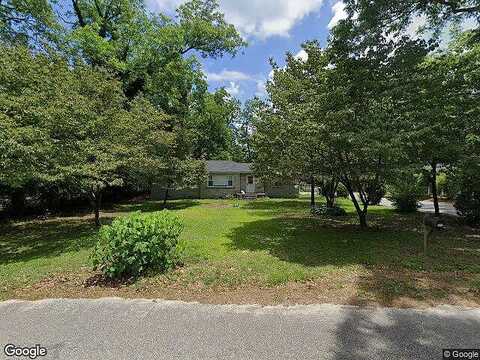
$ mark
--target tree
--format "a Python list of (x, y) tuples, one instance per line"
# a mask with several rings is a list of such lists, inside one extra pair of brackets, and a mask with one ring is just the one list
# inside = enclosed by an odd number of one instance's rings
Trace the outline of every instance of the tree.
[(186, 111), (188, 94), (203, 87), (203, 75), (194, 55), (194, 51), (204, 57), (220, 57), (226, 54), (235, 55), (239, 47), (245, 46), (244, 42), (234, 27), (226, 22), (223, 14), (218, 11), (218, 4), (216, 0), (192, 0), (178, 7), (176, 20), (161, 14), (157, 16), (149, 14), (140, 0), (123, 0), (114, 2), (105, 0), (72, 0), (72, 12), (73, 30), (71, 37), (76, 48), (89, 63), (106, 67), (115, 71), (124, 83), (125, 93), (130, 99), (142, 92), (156, 104), (169, 113), (181, 113)]
[(458, 46), (454, 44), (447, 52), (430, 54), (418, 67), (403, 79), (410, 91), (405, 91), (404, 100), (401, 105), (401, 110), (407, 125), (402, 137), (406, 152), (410, 157), (412, 164), (418, 164), (425, 172), (432, 191), (436, 217), (440, 214), (438, 198), (437, 179), (439, 170), (453, 168), (464, 155), (466, 148), (469, 124), (476, 122), (475, 115), (478, 98), (478, 85), (472, 82), (472, 77), (475, 73), (475, 64), (478, 60), (478, 53), (462, 46)]
[(91, 199), (95, 213), (96, 224), (100, 224), (99, 211), (103, 191), (106, 187), (123, 184), (126, 179), (134, 177), (137, 183), (141, 183), (140, 179), (151, 179), (163, 168), (172, 163), (182, 163), (182, 159), (174, 159), (173, 135), (167, 131), (168, 116), (160, 112), (144, 99), (138, 98), (129, 102), (123, 93), (121, 83), (104, 71), (85, 66), (70, 67), (68, 61), (55, 55), (34, 54), (24, 47), (3, 47), (0, 56), (1, 68), (0, 113), (2, 136), (0, 164), (1, 171), (0, 182), (13, 189), (12, 193), (23, 191), (30, 184), (55, 184), (73, 193), (83, 194)]
[[(1, 161), (7, 166), (22, 155), (27, 167), (17, 172), (5, 173), (0, 181), (24, 190), (26, 186), (59, 183), (70, 189), (92, 195), (97, 215), (102, 189), (113, 184), (118, 184), (131, 177), (140, 184), (150, 184), (154, 181), (169, 187), (189, 183), (202, 172), (203, 164), (193, 157), (217, 157), (230, 150), (232, 141), (229, 127), (234, 106), (232, 99), (223, 98), (220, 93), (209, 94), (204, 74), (197, 56), (217, 58), (228, 54), (234, 56), (245, 43), (234, 27), (226, 22), (216, 0), (192, 0), (178, 7), (176, 17), (149, 13), (142, 0), (70, 0), (59, 6), (52, 0), (0, 0), (0, 41), (4, 44), (18, 44), (17, 38), (22, 37), (23, 43), (36, 48), (37, 57), (24, 50), (25, 64), (15, 64), (18, 60), (4, 57), (7, 72), (19, 65), (12, 79), (21, 80), (16, 84), (6, 81), (16, 93), (16, 100), (32, 112), (23, 111), (19, 104), (13, 111), (10, 94), (6, 95), (5, 111), (1, 111), (3, 136), (11, 146)], [(51, 129), (56, 122), (70, 131), (77, 128), (78, 134), (53, 134)], [(205, 142), (207, 128), (217, 131), (209, 143)], [(20, 96), (22, 91), (34, 93), (30, 98)], [(204, 123), (199, 113), (207, 114), (208, 123)], [(67, 149), (57, 149), (62, 143)], [(30, 84), (38, 85), (35, 91)]]
[[(359, 0), (345, 0), (346, 8), (351, 18), (356, 17), (366, 32), (373, 28), (386, 30), (388, 32), (397, 32), (405, 30), (416, 19), (423, 16), (427, 19), (429, 28), (437, 32), (447, 25), (453, 23), (459, 23), (463, 20), (475, 18), (478, 20), (480, 16), (480, 0), (409, 0), (397, 1), (381, 0), (377, 1)], [(476, 34), (476, 41), (480, 40), (477, 27)]]
[(286, 68), (275, 68), (273, 80), (266, 86), (272, 103), (271, 117), (277, 124), (271, 121), (261, 127), (262, 135), (267, 142), (273, 130), (285, 136), (282, 151), (271, 155), (281, 158), (274, 164), (281, 168), (293, 169), (296, 160), (296, 168), (305, 175), (322, 175), (333, 179), (337, 177), (348, 191), (357, 212), (361, 227), (367, 227), (367, 211), (401, 153), (398, 135), (403, 125), (396, 106), (402, 87), (402, 78), (411, 71), (423, 59), (428, 49), (423, 41), (413, 41), (407, 38), (391, 39), (380, 33), (363, 34), (353, 21), (343, 21), (334, 29), (327, 48), (323, 51), (316, 42), (306, 44), (304, 48), (308, 55), (308, 60), (295, 59), (292, 55), (288, 55)]
[(46, 56), (39, 56), (34, 59), (26, 48), (19, 48), (1, 45), (0, 50), (0, 115), (0, 183), (8, 187), (9, 191), (12, 196), (13, 210), (20, 216), (23, 212), (26, 190), (40, 183), (56, 181), (57, 175), (55, 171), (55, 149), (51, 140), (51, 134), (54, 128), (46, 124), (52, 117), (52, 113), (57, 110), (52, 106), (52, 101), (57, 95), (56, 84), (60, 85), (64, 82), (66, 74), (61, 70), (61, 61), (56, 58), (51, 59)]
[(459, 73), (461, 87), (457, 87), (457, 100), (460, 108), (464, 127), (462, 148), (458, 160), (450, 169), (449, 175), (457, 187), (456, 204), (457, 209), (461, 214), (466, 216), (468, 222), (478, 225), (480, 222), (480, 121), (478, 120), (480, 115), (480, 88), (480, 70), (478, 66), (480, 59), (480, 46), (477, 42), (472, 45), (470, 38), (473, 34), (465, 33), (458, 40), (454, 45), (452, 51), (452, 55), (455, 61), (447, 61), (450, 66), (450, 72), (454, 69)]
[(215, 160), (230, 160), (234, 156), (233, 141), (233, 124), (238, 115), (240, 107), (239, 102), (230, 96), (223, 88), (214, 93), (205, 95), (202, 102), (195, 105), (192, 110), (190, 115), (188, 127), (192, 129), (193, 134), (192, 138), (193, 142), (193, 156), (198, 159)]
[(38, 44), (47, 43), (55, 39), (56, 33), (58, 26), (52, 6), (48, 0), (4, 0), (0, 2), (0, 41), (6, 42), (12, 44), (34, 45), (30, 40), (34, 39)]
[(233, 160), (241, 162), (246, 162), (250, 163), (254, 161), (255, 155), (253, 144), (253, 135), (255, 132), (255, 122), (259, 112), (262, 108), (262, 104), (261, 100), (257, 98), (253, 98), (246, 102), (234, 122), (233, 128), (234, 134), (234, 146), (235, 150), (233, 156)]

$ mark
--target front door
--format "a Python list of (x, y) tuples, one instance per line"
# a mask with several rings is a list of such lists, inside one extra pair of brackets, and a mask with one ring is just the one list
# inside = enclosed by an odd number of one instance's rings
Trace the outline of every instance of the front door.
[(249, 193), (255, 193), (255, 180), (253, 175), (248, 175), (247, 178), (246, 192)]

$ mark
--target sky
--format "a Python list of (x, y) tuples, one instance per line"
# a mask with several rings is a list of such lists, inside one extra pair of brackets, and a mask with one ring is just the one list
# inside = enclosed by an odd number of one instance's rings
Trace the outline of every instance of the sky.
[[(229, 56), (219, 59), (202, 59), (204, 70), (207, 75), (210, 91), (224, 86), (229, 93), (243, 102), (255, 96), (261, 97), (265, 95), (265, 84), (271, 71), (269, 59), (273, 58), (279, 65), (283, 65), (286, 52), (290, 52), (299, 56), (304, 56), (300, 45), (307, 40), (318, 40), (322, 46), (326, 43), (330, 28), (346, 15), (341, 1), (335, 0), (220, 0), (220, 7), (225, 16), (227, 21), (233, 24), (249, 44), (243, 51), (233, 58)], [(147, 4), (152, 11), (159, 12), (172, 13), (183, 0), (148, 0)]]

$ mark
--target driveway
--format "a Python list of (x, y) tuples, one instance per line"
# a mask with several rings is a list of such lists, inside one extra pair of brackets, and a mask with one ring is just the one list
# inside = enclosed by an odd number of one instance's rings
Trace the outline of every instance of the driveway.
[(359, 360), (442, 359), (442, 348), (480, 348), (480, 310), (470, 310), (447, 307), (423, 311), (392, 309), (365, 309), (343, 306), (323, 305), (290, 307), (226, 306), (191, 304), (177, 302), (109, 299), (94, 300), (49, 300), (37, 302), (8, 301), (0, 304), (0, 342), (3, 359), (3, 349), (6, 343), (25, 346), (39, 344), (47, 349), (47, 356), (41, 359), (100, 359), (104, 360), (165, 359), (313, 359)]
[[(456, 216), (458, 216), (457, 212), (452, 202), (439, 202), (440, 213), (445, 214)], [(418, 211), (429, 213), (435, 213), (434, 204), (432, 200), (426, 200), (421, 202), (420, 203), (421, 207)]]
[[(452, 202), (439, 202), (439, 206), (441, 214), (446, 214), (454, 216), (458, 216), (457, 212)], [(420, 206), (419, 210), (420, 212), (429, 213), (433, 213), (435, 212), (433, 200), (429, 199), (420, 202)], [(393, 206), (391, 201), (387, 199), (384, 198), (379, 205), (392, 208)]]

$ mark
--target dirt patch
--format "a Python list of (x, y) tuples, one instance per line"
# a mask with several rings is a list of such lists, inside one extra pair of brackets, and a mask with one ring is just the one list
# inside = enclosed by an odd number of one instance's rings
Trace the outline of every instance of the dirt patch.
[(60, 276), (51, 276), (29, 287), (15, 291), (12, 298), (31, 300), (47, 298), (90, 298), (113, 297), (175, 300), (213, 304), (248, 304), (273, 305), (319, 304), (323, 303), (368, 306), (384, 306), (402, 308), (426, 308), (445, 304), (459, 306), (480, 307), (480, 300), (477, 285), (473, 286), (470, 284), (480, 284), (479, 279), (470, 274), (450, 273), (435, 274), (415, 272), (378, 272), (373, 270), (357, 273), (346, 273), (336, 272), (318, 279), (302, 282), (291, 282), (273, 287), (263, 287), (250, 284), (234, 287), (213, 287), (200, 283), (188, 284), (172, 283), (156, 277), (144, 279), (133, 283), (105, 282), (101, 276), (86, 270), (80, 274), (64, 274)]

